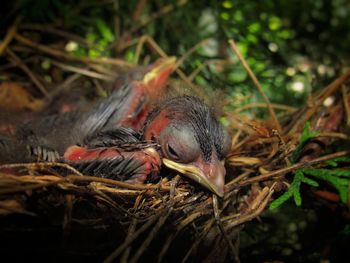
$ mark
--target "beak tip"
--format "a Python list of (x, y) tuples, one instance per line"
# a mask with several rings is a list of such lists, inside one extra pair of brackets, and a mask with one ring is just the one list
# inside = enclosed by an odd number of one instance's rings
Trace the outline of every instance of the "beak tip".
[(222, 198), (225, 192), (224, 189), (224, 183), (225, 171), (223, 166), (218, 166), (219, 169), (214, 172), (215, 176), (211, 177), (206, 176), (198, 167), (191, 165), (187, 165), (181, 164), (165, 158), (163, 158), (163, 162), (165, 166), (169, 168), (177, 171), (183, 174), (191, 179), (195, 181), (210, 191)]
[(214, 189), (215, 188), (211, 189), (208, 190), (210, 190), (215, 193), (215, 194), (221, 198), (224, 197), (225, 191), (224, 192), (224, 187), (222, 186), (223, 187), (218, 187)]
[(216, 194), (221, 198), (225, 197), (224, 196), (224, 192), (222, 189), (221, 191)]

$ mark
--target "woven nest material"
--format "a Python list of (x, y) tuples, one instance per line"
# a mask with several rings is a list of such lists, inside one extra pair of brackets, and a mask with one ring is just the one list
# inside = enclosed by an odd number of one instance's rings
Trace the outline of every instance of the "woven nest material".
[[(223, 247), (222, 242), (229, 242), (233, 248), (238, 225), (256, 216), (269, 199), (271, 192), (265, 192), (261, 203), (253, 210), (240, 214), (235, 213), (235, 191), (229, 192), (223, 200), (218, 200), (217, 196), (199, 190), (177, 175), (169, 181), (166, 177), (155, 185), (140, 185), (93, 177), (73, 174), (64, 177), (52, 174), (42, 174), (41, 170), (49, 168), (47, 164), (31, 164), (22, 166), (29, 173), (21, 176), (4, 173), (0, 174), (1, 217), (2, 225), (7, 227), (1, 229), (1, 234), (7, 236), (9, 247), (13, 241), (18, 247), (23, 242), (36, 243), (30, 250), (31, 254), (51, 253), (55, 251), (59, 257), (72, 259), (71, 256), (103, 258), (109, 261), (133, 251), (130, 261), (135, 263), (141, 256), (145, 258), (157, 255), (160, 262), (164, 256), (172, 255), (173, 259), (179, 260), (196, 254), (195, 250), (200, 244), (212, 249), (206, 257)], [(223, 216), (222, 211), (233, 211)], [(181, 253), (177, 252), (181, 247), (185, 248)]]

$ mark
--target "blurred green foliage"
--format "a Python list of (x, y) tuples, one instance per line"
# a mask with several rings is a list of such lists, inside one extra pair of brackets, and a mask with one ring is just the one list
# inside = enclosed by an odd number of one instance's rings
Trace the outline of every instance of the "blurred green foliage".
[[(227, 44), (227, 39), (234, 39), (243, 55), (263, 86), (264, 90), (273, 102), (297, 105), (303, 103), (312, 90), (322, 88), (339, 74), (342, 68), (349, 64), (348, 44), (350, 40), (350, 3), (346, 0), (300, 0), (288, 1), (284, 0), (246, 1), (241, 0), (201, 1), (172, 0), (168, 1), (115, 0), (101, 1), (86, 0), (70, 1), (43, 0), (39, 1), (29, 0), (7, 1), (0, 12), (2, 19), (1, 31), (5, 30), (18, 14), (23, 15), (25, 23), (38, 23), (73, 32), (85, 38), (90, 45), (88, 48), (80, 46), (71, 51), (78, 55), (101, 56), (117, 56), (130, 60), (134, 59), (136, 45), (118, 52), (115, 48), (116, 44), (147, 34), (153, 38), (167, 54), (181, 57), (192, 47), (204, 39), (210, 39), (187, 60), (181, 67), (188, 75), (206, 61), (210, 61), (194, 79), (195, 83), (205, 87), (223, 90), (230, 98), (245, 98), (238, 101), (233, 100), (231, 106), (236, 106), (261, 100), (249, 77)], [(158, 55), (145, 48), (141, 56), (151, 55), (154, 60)]]

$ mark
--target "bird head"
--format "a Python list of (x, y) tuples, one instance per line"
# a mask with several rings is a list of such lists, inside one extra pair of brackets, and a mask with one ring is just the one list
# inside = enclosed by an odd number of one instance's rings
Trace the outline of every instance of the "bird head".
[(155, 140), (160, 146), (164, 165), (169, 168), (179, 172), (200, 184), (221, 197), (224, 195), (224, 181), (226, 172), (224, 165), (224, 159), (228, 152), (231, 144), (230, 137), (225, 129), (217, 120), (212, 110), (206, 104), (196, 97), (188, 96), (181, 96), (169, 100), (152, 111), (149, 115), (144, 126), (143, 135), (146, 140)]

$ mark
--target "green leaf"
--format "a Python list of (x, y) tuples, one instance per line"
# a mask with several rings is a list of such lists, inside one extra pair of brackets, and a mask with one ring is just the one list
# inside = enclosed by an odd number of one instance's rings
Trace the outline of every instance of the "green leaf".
[(105, 21), (101, 19), (97, 19), (96, 22), (97, 29), (98, 29), (103, 38), (104, 39), (108, 42), (112, 42), (114, 38), (114, 36), (111, 30), (108, 26)]
[(220, 118), (220, 123), (224, 125), (226, 127), (228, 127), (230, 123), (229, 119), (228, 118), (223, 116), (223, 117)]
[(99, 57), (100, 56), (100, 52), (96, 50), (92, 49), (91, 48), (88, 52), (88, 56), (92, 58)]
[(293, 154), (291, 159), (292, 163), (295, 163), (299, 157), (303, 148), (307, 141), (316, 137), (319, 135), (319, 132), (313, 131), (309, 122), (306, 123), (300, 138), (300, 142)]
[(293, 179), (293, 181), (287, 191), (271, 203), (269, 209), (274, 209), (280, 206), (293, 196), (295, 202), (297, 206), (301, 206), (302, 201), (300, 193), (300, 185), (302, 181), (303, 179), (304, 181), (304, 175), (302, 171), (301, 170), (297, 170)]
[(135, 53), (133, 51), (129, 50), (128, 50), (125, 55), (124, 57), (126, 61), (131, 62), (132, 62), (135, 56)]
[(242, 68), (236, 68), (238, 69), (232, 72), (228, 74), (230, 75), (228, 76), (231, 81), (236, 82), (242, 82), (246, 80), (248, 76), (246, 71)]
[(224, 8), (229, 9), (233, 7), (233, 5), (232, 1), (224, 1), (223, 0), (222, 5)]
[(281, 38), (286, 39), (290, 38), (291, 34), (289, 30), (283, 30), (278, 33), (278, 34)]
[(300, 191), (297, 191), (293, 192), (293, 194), (294, 200), (297, 206), (301, 206), (302, 201), (301, 198)]
[(235, 21), (239, 22), (244, 20), (243, 13), (239, 10), (238, 10), (234, 13), (233, 17), (234, 21)]
[(304, 144), (308, 141), (308, 140), (316, 137), (319, 135), (319, 132), (315, 131), (312, 130), (311, 127), (310, 123), (308, 121), (305, 125), (304, 129), (301, 136), (301, 142), (299, 143)]
[(248, 27), (249, 32), (254, 33), (256, 33), (260, 31), (261, 29), (261, 27), (259, 23), (257, 22), (253, 22), (255, 23), (250, 24)]
[(222, 19), (227, 21), (227, 19), (228, 21), (230, 17), (229, 13), (225, 12), (222, 12), (220, 15), (220, 16)]
[(281, 26), (282, 25), (281, 20), (279, 17), (273, 16), (269, 19), (269, 29), (275, 31), (273, 30), (278, 30)]
[(302, 168), (304, 169), (300, 169), (303, 173), (311, 175), (315, 177), (320, 180), (326, 181), (327, 182), (331, 185), (338, 191), (340, 198), (343, 203), (347, 203), (348, 199), (348, 191), (349, 179), (347, 178), (340, 178), (343, 177), (349, 177), (350, 174), (350, 170), (328, 169), (320, 169), (306, 168)]
[(302, 179), (302, 183), (303, 182), (309, 185), (314, 187), (318, 187), (319, 186), (318, 182), (315, 182), (317, 181), (311, 179), (304, 176)]
[(348, 187), (340, 187), (336, 189), (338, 190), (340, 197), (341, 201), (345, 204), (347, 204), (348, 198)]
[(98, 37), (96, 34), (97, 33), (91, 32), (89, 32), (88, 34), (87, 32), (86, 39), (89, 43), (94, 44), (96, 40)]
[(251, 34), (250, 34), (246, 36), (247, 41), (254, 44), (258, 43), (258, 39), (255, 35)]
[(350, 162), (350, 156), (341, 156), (343, 157), (339, 157), (329, 160), (325, 161), (326, 164), (333, 167), (337, 167), (339, 162)]
[(328, 165), (328, 166), (337, 167), (338, 166), (338, 162), (333, 159), (334, 160), (329, 160), (324, 163)]
[(292, 196), (292, 192), (290, 191), (286, 191), (286, 192), (272, 202), (271, 203), (269, 207), (271, 209), (275, 209), (277, 208), (287, 201)]
[(350, 169), (322, 169), (306, 168), (302, 168), (303, 172), (312, 175), (325, 177), (329, 176), (346, 177), (350, 177)]
[(340, 184), (343, 184), (348, 182), (348, 179), (336, 178), (339, 177), (349, 177), (350, 175), (350, 170), (346, 169), (347, 170), (333, 169), (325, 169), (305, 168), (301, 168), (302, 172), (316, 177), (323, 180), (329, 180), (327, 179), (335, 180), (339, 181)]

